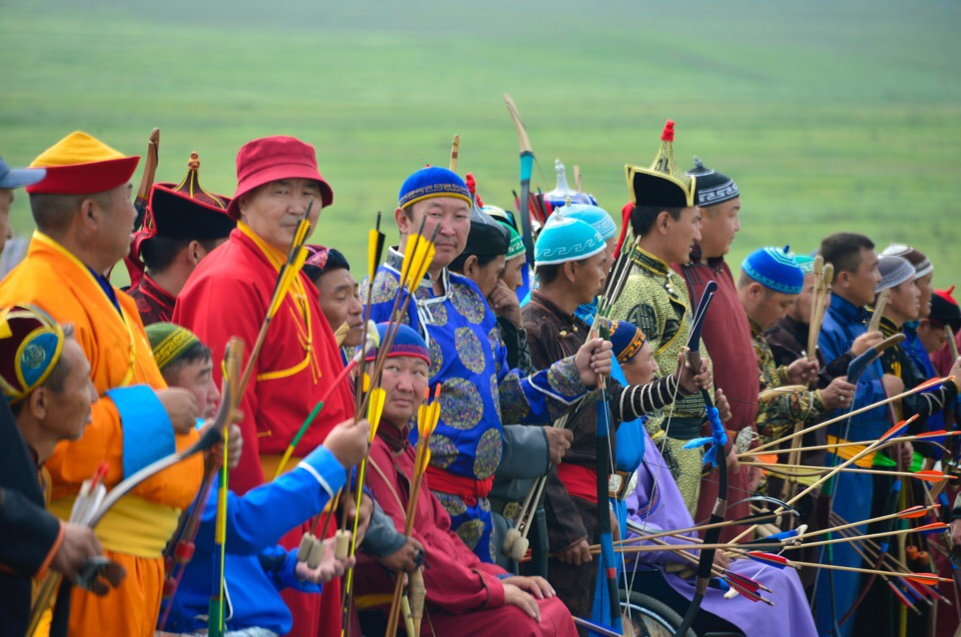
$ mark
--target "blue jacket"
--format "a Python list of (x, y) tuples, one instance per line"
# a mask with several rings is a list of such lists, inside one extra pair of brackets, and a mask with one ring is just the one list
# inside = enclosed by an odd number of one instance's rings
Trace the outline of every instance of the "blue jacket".
[[(291, 471), (240, 496), (228, 492), (225, 572), (226, 622), (228, 630), (259, 627), (281, 634), (289, 633), (293, 618), (278, 592), (286, 586), (306, 592), (321, 592), (321, 586), (299, 581), (295, 576), (296, 550), (289, 551), (276, 543), (288, 532), (320, 512), (346, 482), (346, 472), (337, 459), (324, 447), (318, 447)], [(191, 632), (206, 628), (209, 602), (213, 586), (214, 540), (217, 505), (217, 490), (212, 488), (196, 538), (196, 551), (185, 571), (180, 585), (172, 602), (172, 606), (164, 630), (170, 632)]]
[[(857, 337), (867, 332), (866, 321), (869, 317), (865, 309), (856, 307), (848, 301), (835, 294), (832, 298), (824, 318), (818, 341), (819, 347), (826, 361), (832, 361), (847, 352)], [(830, 433), (852, 441), (875, 440), (892, 426), (887, 406), (880, 406), (853, 417), (850, 422), (844, 421), (830, 427)], [(874, 361), (866, 369), (857, 383), (857, 390), (853, 407), (857, 409), (884, 399), (886, 395), (881, 381), (882, 371), (879, 361)], [(831, 417), (841, 415), (842, 411), (838, 410)]]

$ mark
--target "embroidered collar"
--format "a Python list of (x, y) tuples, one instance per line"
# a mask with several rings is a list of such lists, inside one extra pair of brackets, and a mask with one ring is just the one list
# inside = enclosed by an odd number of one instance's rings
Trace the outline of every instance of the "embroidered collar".
[(879, 326), (880, 330), (885, 338), (888, 338), (900, 332), (900, 331), (894, 322), (887, 317), (882, 315)]
[(633, 258), (637, 265), (659, 276), (667, 277), (670, 271), (669, 265), (659, 258), (635, 245), (634, 249)]
[[(558, 321), (572, 332), (577, 332), (582, 331), (586, 335), (590, 328), (586, 323), (575, 314), (569, 314), (565, 312), (547, 297), (538, 290), (532, 290), (530, 302), (539, 305), (552, 314)], [(565, 330), (561, 330), (563, 337)]]
[(750, 317), (748, 317), (751, 330), (752, 337), (756, 338), (762, 335), (764, 331), (761, 327), (755, 320)]
[(157, 284), (154, 280), (150, 278), (149, 274), (144, 274), (138, 289), (142, 293), (152, 298), (171, 312), (175, 309), (176, 297), (171, 294)]

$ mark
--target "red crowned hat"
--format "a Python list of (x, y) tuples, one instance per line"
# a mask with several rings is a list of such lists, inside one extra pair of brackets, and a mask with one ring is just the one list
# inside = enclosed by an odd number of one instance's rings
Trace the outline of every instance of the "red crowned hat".
[(128, 182), (133, 174), (139, 160), (139, 156), (127, 157), (88, 134), (76, 130), (43, 152), (30, 164), (31, 168), (46, 168), (46, 178), (26, 188), (29, 194), (86, 195), (108, 191)]
[(236, 220), (240, 219), (239, 200), (241, 196), (271, 181), (298, 178), (314, 180), (319, 183), (323, 207), (329, 207), (333, 201), (333, 192), (330, 186), (318, 171), (315, 150), (313, 146), (289, 136), (272, 136), (251, 141), (244, 145), (238, 153), (236, 161), (238, 184), (233, 198), (226, 211), (230, 218)]

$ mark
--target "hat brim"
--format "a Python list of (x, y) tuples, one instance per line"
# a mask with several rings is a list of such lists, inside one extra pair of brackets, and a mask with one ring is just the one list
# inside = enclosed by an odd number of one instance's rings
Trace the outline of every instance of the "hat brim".
[(41, 180), (25, 188), (31, 194), (81, 195), (94, 194), (108, 191), (128, 183), (133, 175), (140, 158), (138, 155), (90, 163), (44, 167), (47, 175)]
[(273, 165), (246, 177), (242, 182), (238, 183), (236, 191), (227, 209), (227, 216), (236, 221), (240, 219), (239, 201), (241, 197), (270, 182), (288, 179), (305, 179), (317, 182), (321, 192), (321, 201), (324, 208), (329, 207), (333, 202), (333, 191), (330, 185), (320, 174), (317, 170), (299, 163)]
[(639, 206), (646, 206), (670, 208), (683, 208), (695, 206), (694, 195), (696, 188), (696, 180), (692, 177), (692, 182), (689, 189), (683, 182), (667, 174), (636, 166), (627, 165), (625, 168), (627, 181), (633, 203)]
[(0, 188), (9, 189), (14, 189), (29, 186), (37, 183), (44, 179), (46, 175), (46, 169), (41, 168), (35, 169), (25, 168), (27, 169), (11, 169), (0, 181)]
[(214, 239), (227, 237), (236, 225), (236, 222), (228, 217), (224, 209), (204, 204), (190, 197), (186, 194), (171, 189), (172, 184), (155, 184), (151, 191), (149, 204), (157, 236), (179, 239)]

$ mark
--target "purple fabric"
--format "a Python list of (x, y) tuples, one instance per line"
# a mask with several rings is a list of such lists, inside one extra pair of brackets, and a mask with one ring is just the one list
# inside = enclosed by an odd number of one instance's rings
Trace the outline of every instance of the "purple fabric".
[[(805, 637), (818, 635), (799, 577), (793, 569), (778, 570), (749, 560), (736, 560), (731, 563), (731, 571), (759, 581), (775, 593), (761, 593), (776, 605), (771, 607), (761, 602), (752, 602), (739, 595), (731, 599), (724, 599), (724, 592), (710, 587), (703, 600), (702, 610), (731, 622), (749, 637), (771, 635)], [(679, 490), (657, 447), (645, 431), (645, 449), (643, 461), (639, 469), (636, 489), (626, 499), (629, 521), (647, 527), (651, 532), (692, 527), (693, 521), (685, 506)], [(672, 552), (658, 551), (626, 555), (628, 559), (636, 556), (639, 564), (659, 568), (672, 588), (687, 599), (693, 599), (695, 581), (682, 579), (675, 574), (663, 572), (668, 562), (683, 561)], [(687, 543), (668, 536), (665, 541), (677, 544)]]

